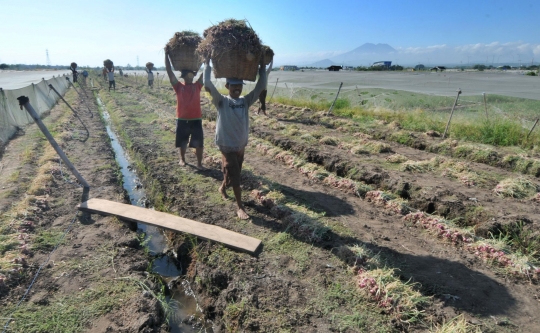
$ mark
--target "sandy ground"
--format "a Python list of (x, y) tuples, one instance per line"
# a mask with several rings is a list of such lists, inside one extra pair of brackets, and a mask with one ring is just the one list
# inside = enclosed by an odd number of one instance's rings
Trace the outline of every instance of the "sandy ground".
[(517, 73), (493, 72), (447, 72), (439, 73), (431, 72), (358, 72), (300, 71), (291, 72), (279, 71), (273, 71), (269, 77), (269, 87), (273, 86), (279, 77), (278, 87), (286, 88), (285, 83), (290, 89), (292, 83), (296, 88), (300, 87), (312, 89), (337, 89), (342, 81), (344, 90), (367, 88), (380, 88), (446, 96), (455, 96), (457, 88), (461, 88), (463, 96), (483, 94), (481, 93), (494, 94), (533, 99), (540, 99), (540, 78), (523, 75)]
[(7, 90), (17, 89), (22, 88), (28, 86), (33, 83), (37, 83), (44, 79), (46, 80), (51, 78), (54, 76), (59, 76), (71, 73), (71, 70), (56, 70), (50, 71), (46, 70), (30, 71), (22, 71), (0, 70), (0, 88)]

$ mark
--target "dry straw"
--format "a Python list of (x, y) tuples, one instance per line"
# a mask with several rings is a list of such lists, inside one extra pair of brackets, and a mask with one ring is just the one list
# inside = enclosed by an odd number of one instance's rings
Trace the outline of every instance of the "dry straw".
[(200, 43), (197, 52), (203, 59), (211, 59), (214, 66), (214, 74), (216, 78), (221, 78), (225, 77), (242, 79), (251, 81), (255, 81), (257, 73), (257, 69), (262, 52), (262, 47), (260, 39), (246, 20), (242, 20), (228, 19), (205, 30), (203, 34), (205, 39)]
[(109, 59), (107, 59), (103, 61), (104, 66), (108, 68), (112, 68), (113, 64), (113, 62)]
[(176, 32), (166, 45), (165, 49), (169, 52), (169, 56), (171, 60), (173, 68), (178, 71), (187, 70), (198, 71), (202, 63), (201, 59), (196, 55), (196, 50), (202, 39), (198, 33), (188, 30), (184, 31)]

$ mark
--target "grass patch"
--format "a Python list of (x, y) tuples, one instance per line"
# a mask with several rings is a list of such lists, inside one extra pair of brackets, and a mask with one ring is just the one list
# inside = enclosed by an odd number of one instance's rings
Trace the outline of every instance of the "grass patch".
[(503, 180), (497, 185), (493, 191), (499, 196), (504, 197), (510, 197), (520, 199), (534, 196), (538, 192), (538, 188), (536, 184), (529, 180), (523, 177), (518, 177), (516, 178), (508, 178)]

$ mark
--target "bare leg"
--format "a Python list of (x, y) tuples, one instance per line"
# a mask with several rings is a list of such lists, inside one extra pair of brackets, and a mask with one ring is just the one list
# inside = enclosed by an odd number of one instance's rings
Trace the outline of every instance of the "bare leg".
[(195, 151), (197, 159), (197, 168), (198, 170), (202, 170), (205, 168), (202, 166), (203, 148), (204, 147), (198, 147), (194, 149), (196, 150)]
[(239, 218), (244, 220), (249, 218), (249, 216), (245, 211), (244, 207), (241, 200), (241, 187), (239, 186), (233, 186), (233, 189), (236, 200), (238, 206), (237, 215)]
[(221, 195), (224, 200), (228, 200), (229, 197), (228, 196), (226, 190), (226, 180), (225, 178), (222, 184), (219, 189), (219, 191)]
[(184, 166), (186, 165), (185, 158), (186, 148), (181, 147), (179, 148), (180, 156), (179, 164), (180, 166)]

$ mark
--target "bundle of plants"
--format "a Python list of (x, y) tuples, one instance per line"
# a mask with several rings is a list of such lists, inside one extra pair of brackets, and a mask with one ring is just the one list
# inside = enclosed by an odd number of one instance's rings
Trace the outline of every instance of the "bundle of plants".
[(146, 68), (150, 70), (152, 70), (154, 67), (154, 63), (150, 62), (147, 62), (146, 64)]
[(249, 26), (246, 20), (240, 20), (230, 19), (224, 21), (205, 30), (203, 34), (205, 39), (201, 42), (197, 50), (198, 54), (204, 59), (210, 58), (213, 64), (214, 74), (216, 78), (233, 78), (252, 81), (256, 80), (258, 65), (261, 58), (262, 50), (261, 41), (251, 26)]
[(103, 61), (104, 66), (109, 69), (111, 69), (113, 66), (113, 62), (109, 59), (107, 59)]
[(273, 59), (274, 53), (272, 49), (268, 46), (267, 45), (263, 45), (262, 47), (264, 60), (265, 65), (268, 65)]
[(196, 53), (197, 48), (202, 40), (198, 33), (191, 31), (182, 31), (180, 32), (176, 32), (166, 45), (165, 49), (169, 51), (169, 55), (173, 68), (178, 71), (185, 70), (198, 71), (202, 63), (202, 61)]
[(70, 65), (70, 66), (72, 69), (76, 69), (78, 65), (76, 64), (78, 63), (72, 62)]

